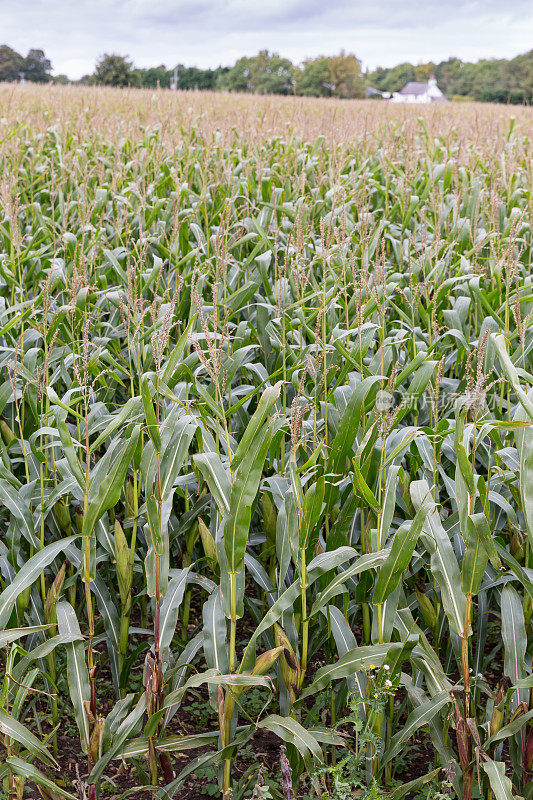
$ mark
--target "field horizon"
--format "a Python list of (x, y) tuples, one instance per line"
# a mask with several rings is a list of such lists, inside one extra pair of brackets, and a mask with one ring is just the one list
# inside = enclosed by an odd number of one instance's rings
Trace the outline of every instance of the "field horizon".
[(491, 123), (488, 139), (497, 138), (510, 118), (515, 118), (517, 127), (527, 129), (533, 117), (533, 107), (465, 101), (426, 105), (407, 104), (401, 106), (384, 101), (273, 95), (244, 94), (222, 91), (171, 91), (167, 89), (97, 87), (24, 84), (0, 84), (0, 103), (4, 110), (27, 115), (27, 120), (39, 128), (47, 123), (83, 122), (83, 114), (90, 112), (91, 125), (97, 128), (107, 120), (125, 125), (162, 123), (164, 132), (172, 136), (170, 122), (191, 126), (194, 122), (207, 131), (209, 125), (218, 125), (223, 133), (235, 126), (240, 132), (276, 135), (286, 134), (288, 130), (310, 140), (322, 135), (334, 143), (357, 141), (364, 132), (375, 135), (384, 122), (414, 123), (419, 116), (427, 120), (433, 132), (445, 134), (450, 131), (452, 119), (461, 117), (459, 131), (466, 127), (476, 141), (488, 132), (479, 129), (479, 125)]

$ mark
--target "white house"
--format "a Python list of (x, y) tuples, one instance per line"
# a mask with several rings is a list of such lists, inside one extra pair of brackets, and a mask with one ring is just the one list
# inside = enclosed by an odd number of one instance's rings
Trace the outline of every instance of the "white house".
[(436, 102), (448, 102), (442, 91), (438, 87), (435, 77), (431, 76), (427, 83), (423, 82), (409, 82), (398, 92), (392, 93), (391, 101), (398, 103), (422, 103), (424, 104)]

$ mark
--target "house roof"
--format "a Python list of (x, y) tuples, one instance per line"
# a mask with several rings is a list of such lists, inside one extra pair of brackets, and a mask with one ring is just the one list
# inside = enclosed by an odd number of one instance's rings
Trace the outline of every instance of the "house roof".
[(418, 95), (425, 94), (428, 88), (428, 84), (424, 82), (409, 82), (398, 92), (403, 95), (409, 94), (410, 95)]

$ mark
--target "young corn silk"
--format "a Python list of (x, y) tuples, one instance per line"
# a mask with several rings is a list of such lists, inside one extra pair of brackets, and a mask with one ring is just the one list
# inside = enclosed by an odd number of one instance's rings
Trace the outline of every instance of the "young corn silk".
[[(533, 466), (531, 110), (465, 104), (417, 110), (372, 103), (197, 94), (3, 86), (0, 128), (0, 512), (1, 778), (10, 797), (36, 784), (46, 796), (71, 797), (76, 788), (57, 780), (58, 734), (69, 719), (87, 797), (95, 797), (124, 760), (159, 798), (179, 797), (186, 780), (211, 763), (218, 771), (221, 797), (239, 797), (235, 768), (239, 748), (265, 730), (282, 748), (283, 781), (271, 792), (332, 792), (336, 761), (351, 752), (359, 786), (378, 787), (399, 799), (434, 779), (458, 799), (533, 797), (532, 609)], [(189, 692), (200, 692), (213, 711), (209, 728), (178, 736), (176, 726)], [(414, 734), (425, 741), (424, 770), (404, 766)], [(351, 707), (367, 746), (362, 749), (338, 723)]]

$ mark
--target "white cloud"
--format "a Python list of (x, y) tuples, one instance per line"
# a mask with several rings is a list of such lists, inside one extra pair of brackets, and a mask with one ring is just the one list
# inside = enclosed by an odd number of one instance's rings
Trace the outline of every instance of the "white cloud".
[(178, 62), (205, 67), (233, 63), (240, 55), (251, 55), (263, 48), (275, 50), (297, 62), (309, 56), (338, 52), (341, 48), (356, 53), (366, 66), (389, 66), (404, 61), (442, 60), (452, 55), (468, 60), (492, 57), (509, 57), (528, 50), (533, 40), (533, 4), (528, 0), (509, 0), (503, 5), (500, 0), (383, 0), (296, 0), (78, 0), (75, 4), (69, 0), (0, 0), (0, 31), (5, 42), (24, 53), (31, 47), (42, 47), (51, 59), (56, 73), (65, 72), (75, 79), (92, 70), (97, 56), (110, 51), (128, 54), (141, 67), (165, 62), (169, 67)]

